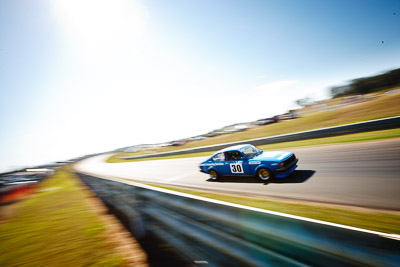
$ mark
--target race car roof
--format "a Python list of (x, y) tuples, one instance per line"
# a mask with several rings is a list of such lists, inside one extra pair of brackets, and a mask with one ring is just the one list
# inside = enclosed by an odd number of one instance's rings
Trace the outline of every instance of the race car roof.
[(238, 145), (227, 147), (218, 151), (217, 153), (222, 152), (234, 150), (238, 150), (251, 144), (241, 144), (243, 145)]

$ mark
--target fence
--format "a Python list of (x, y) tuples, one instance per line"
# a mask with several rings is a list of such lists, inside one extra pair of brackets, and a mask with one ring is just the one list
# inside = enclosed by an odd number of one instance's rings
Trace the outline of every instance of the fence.
[(144, 158), (179, 155), (191, 153), (215, 151), (219, 150), (228, 146), (238, 145), (242, 144), (263, 145), (293, 141), (297, 141), (309, 139), (329, 137), (362, 132), (400, 128), (400, 116), (368, 121), (343, 125), (300, 132), (280, 135), (270, 137), (260, 138), (228, 143), (192, 148), (168, 152), (130, 157), (120, 157), (126, 160)]
[(138, 236), (151, 232), (173, 246), (194, 263), (199, 265), (206, 264), (213, 266), (394, 266), (400, 266), (400, 242), (381, 233), (348, 227), (310, 219), (228, 203), (180, 193), (117, 179), (108, 179), (77, 173), (81, 178), (105, 203), (124, 215), (128, 219), (130, 227), (133, 233)]

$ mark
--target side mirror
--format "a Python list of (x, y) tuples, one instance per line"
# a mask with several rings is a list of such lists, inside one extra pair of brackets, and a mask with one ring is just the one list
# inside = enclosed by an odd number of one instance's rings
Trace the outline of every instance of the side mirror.
[(246, 156), (243, 156), (242, 159), (243, 161), (247, 161), (248, 160)]

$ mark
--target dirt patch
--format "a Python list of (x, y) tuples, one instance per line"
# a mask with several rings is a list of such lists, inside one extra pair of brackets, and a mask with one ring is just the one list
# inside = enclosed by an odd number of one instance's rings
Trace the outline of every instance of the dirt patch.
[(120, 222), (119, 220), (112, 215), (108, 213), (108, 209), (86, 186), (82, 184), (82, 187), (89, 193), (89, 197), (87, 199), (88, 204), (99, 216), (106, 226), (105, 232), (109, 241), (113, 246), (115, 248), (115, 252), (128, 261), (128, 266), (132, 266), (139, 267), (149, 266), (146, 254), (139, 244), (125, 228)]

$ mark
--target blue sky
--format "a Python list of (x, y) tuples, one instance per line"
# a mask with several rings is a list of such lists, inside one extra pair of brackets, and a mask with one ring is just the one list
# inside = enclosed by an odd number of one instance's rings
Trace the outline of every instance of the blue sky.
[(1, 0), (0, 5), (0, 126), (0, 171), (65, 159), (135, 144), (162, 142), (202, 134), (225, 125), (254, 120), (284, 112), (293, 107), (296, 99), (307, 97), (322, 99), (328, 97), (328, 88), (355, 78), (377, 74), (400, 66), (400, 1), (373, 1), (369, 0), (347, 1), (266, 1), (205, 0), (201, 1), (121, 0), (47, 0), (39, 1), (17, 0)]

